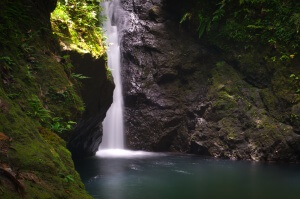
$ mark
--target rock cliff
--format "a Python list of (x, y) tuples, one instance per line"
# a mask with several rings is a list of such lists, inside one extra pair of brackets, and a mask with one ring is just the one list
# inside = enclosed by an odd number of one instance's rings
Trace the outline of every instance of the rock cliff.
[(191, 153), (236, 159), (246, 159), (272, 161), (299, 161), (300, 147), (299, 124), (288, 121), (289, 116), (294, 112), (299, 112), (299, 103), (292, 102), (295, 94), (289, 89), (288, 70), (284, 66), (276, 68), (269, 63), (262, 61), (266, 53), (263, 49), (251, 52), (237, 50), (230, 54), (224, 53), (213, 46), (200, 41), (178, 23), (176, 13), (169, 5), (176, 2), (157, 0), (122, 0), (122, 5), (127, 14), (126, 28), (122, 33), (122, 47), (123, 77), (125, 108), (125, 117), (127, 144), (131, 149), (162, 151), (171, 151)]
[(85, 105), (85, 110), (75, 129), (73, 130), (72, 134), (68, 140), (68, 147), (72, 153), (74, 157), (84, 157), (91, 156), (95, 154), (102, 140), (102, 134), (103, 136), (102, 127), (102, 122), (104, 119), (107, 111), (112, 103), (113, 97), (114, 85), (112, 77), (106, 69), (106, 62), (103, 57), (97, 59), (93, 58), (90, 54), (81, 55), (75, 52), (70, 52), (70, 58), (75, 68), (75, 73), (81, 74), (87, 77), (87, 79), (82, 80), (81, 90), (81, 94), (83, 98)]

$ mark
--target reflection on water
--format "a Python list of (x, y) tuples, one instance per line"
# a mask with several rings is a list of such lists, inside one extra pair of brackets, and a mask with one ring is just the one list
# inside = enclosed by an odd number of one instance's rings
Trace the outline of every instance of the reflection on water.
[(124, 158), (111, 158), (98, 156), (75, 162), (77, 170), (80, 174), (88, 192), (96, 199), (211, 199), (215, 198), (230, 199), (300, 199), (300, 165), (282, 165), (257, 163), (240, 161), (220, 160), (205, 158), (194, 156), (183, 156), (167, 154), (157, 156), (148, 154), (148, 156), (127, 156)]

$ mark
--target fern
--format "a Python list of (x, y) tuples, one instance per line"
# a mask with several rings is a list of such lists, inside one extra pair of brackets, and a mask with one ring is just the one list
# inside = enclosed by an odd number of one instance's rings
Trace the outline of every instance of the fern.
[(81, 74), (78, 74), (72, 73), (72, 77), (79, 79), (89, 79), (90, 77), (85, 76)]
[(187, 20), (190, 20), (192, 18), (192, 14), (190, 13), (185, 13), (182, 18), (181, 17), (180, 24), (181, 24)]

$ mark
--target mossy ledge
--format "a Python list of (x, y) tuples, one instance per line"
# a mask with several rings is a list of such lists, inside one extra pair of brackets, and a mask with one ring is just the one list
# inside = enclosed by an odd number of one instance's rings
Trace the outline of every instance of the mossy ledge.
[[(50, 13), (56, 8), (57, 0), (18, 0), (14, 1), (2, 0), (0, 4), (0, 76), (0, 198), (50, 198), (76, 198), (80, 199), (91, 198), (86, 191), (79, 175), (75, 170), (71, 155), (66, 147), (68, 139), (75, 134), (68, 133), (82, 117), (86, 107), (90, 106), (82, 98), (84, 84), (80, 75), (76, 73), (76, 68), (72, 65), (72, 61), (69, 56), (61, 52), (58, 37), (53, 35), (50, 20)], [(105, 68), (105, 61), (102, 63), (103, 78), (107, 81), (112, 82), (108, 77)], [(98, 49), (97, 60), (104, 60), (103, 52)]]

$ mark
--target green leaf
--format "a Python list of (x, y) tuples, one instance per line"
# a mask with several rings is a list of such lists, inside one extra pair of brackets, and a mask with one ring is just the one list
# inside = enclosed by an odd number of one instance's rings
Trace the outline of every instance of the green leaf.
[(85, 76), (81, 74), (77, 74), (73, 73), (72, 74), (71, 73), (72, 77), (79, 79), (89, 79), (90, 77)]
[(181, 24), (187, 20), (190, 20), (192, 16), (192, 14), (190, 13), (185, 13), (182, 18), (181, 17), (180, 24)]

